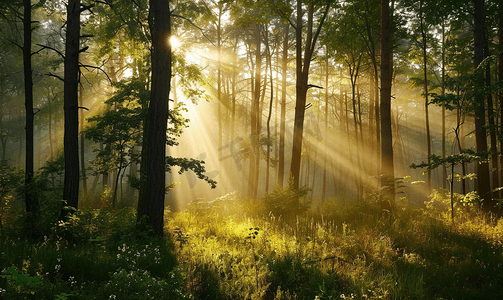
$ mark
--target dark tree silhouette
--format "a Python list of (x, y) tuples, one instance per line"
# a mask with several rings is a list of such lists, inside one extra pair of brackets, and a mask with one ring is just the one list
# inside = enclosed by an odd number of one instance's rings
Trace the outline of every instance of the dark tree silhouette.
[(171, 74), (172, 56), (171, 46), (169, 42), (171, 35), (171, 13), (169, 7), (169, 1), (159, 0), (150, 0), (150, 7), (151, 19), (149, 20), (152, 32), (153, 45), (152, 58), (152, 72), (151, 95), (148, 117), (147, 156), (147, 160), (143, 162), (146, 166), (145, 199), (139, 199), (138, 208), (138, 217), (147, 216), (147, 224), (151, 226), (155, 235), (163, 236), (164, 214), (164, 202), (166, 190), (165, 185), (165, 176), (166, 136)]
[(78, 143), (79, 118), (78, 93), (79, 56), (80, 22), (81, 7), (80, 6), (80, 0), (69, 0), (67, 6), (66, 36), (64, 66), (64, 149), (65, 171), (63, 197), (67, 205), (76, 209), (78, 208), (79, 186), (79, 166)]
[(391, 209), (394, 202), (394, 173), (393, 154), (391, 110), (391, 97), (392, 75), (392, 60), (391, 37), (391, 22), (389, 4), (389, 0), (381, 0), (381, 90), (380, 94), (381, 136), (381, 187), (386, 187), (385, 194), (389, 201), (384, 201), (382, 205), (384, 209)]

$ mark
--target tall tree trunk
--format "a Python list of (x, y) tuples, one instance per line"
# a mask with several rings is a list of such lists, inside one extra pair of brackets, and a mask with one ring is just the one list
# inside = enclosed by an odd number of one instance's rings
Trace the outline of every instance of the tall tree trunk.
[(329, 4), (326, 4), (325, 10), (315, 33), (313, 34), (314, 3), (310, 2), (308, 5), (307, 28), (307, 34), (304, 47), (304, 58), (302, 55), (302, 27), (303, 18), (302, 1), (298, 0), (297, 5), (296, 47), (296, 100), (293, 139), (291, 169), (290, 171), (293, 178), (293, 187), (298, 189), (299, 187), (302, 147), (304, 123), (305, 109), (307, 97), (309, 72), (312, 57), (318, 36), (329, 10)]
[[(445, 65), (446, 61), (445, 56), (446, 49), (445, 48), (445, 44), (446, 40), (445, 35), (445, 24), (442, 20), (442, 44), (441, 51), (442, 51), (441, 55), (442, 59), (441, 64), (442, 65), (441, 72), (441, 96), (445, 95)], [(446, 114), (445, 116), (446, 110), (445, 105), (442, 105), (442, 158), (445, 159), (446, 157)], [(447, 189), (447, 172), (446, 168), (443, 168), (442, 188)]]
[(31, 48), (32, 30), (31, 25), (32, 21), (31, 14), (31, 0), (24, 0), (24, 16), (23, 20), (24, 30), (23, 58), (24, 72), (25, 96), (26, 126), (26, 140), (25, 163), (25, 200), (28, 226), (32, 235), (36, 237), (36, 218), (38, 217), (39, 209), (39, 205), (37, 197), (34, 192), (32, 184), (34, 173), (34, 135), (33, 84), (32, 74), (31, 53)]
[(391, 24), (389, 4), (389, 0), (381, 0), (381, 80), (380, 103), (380, 109), (381, 147), (381, 188), (386, 187), (384, 194), (388, 201), (382, 201), (382, 209), (391, 210), (394, 205), (395, 192), (394, 183), (393, 145), (392, 138), (391, 99), (392, 71)]
[[(484, 36), (485, 28), (484, 21), (485, 17), (484, 12), (484, 0), (473, 0), (475, 12), (474, 17), (474, 68), (477, 69), (482, 62), (484, 57)], [(481, 90), (479, 90), (475, 95), (475, 101), (476, 105), (475, 118), (476, 148), (477, 153), (488, 151), (487, 142), (487, 137), (485, 125), (485, 100)], [(492, 211), (496, 207), (491, 198), (490, 187), (489, 164), (486, 162), (482, 162), (477, 165), (477, 190), (483, 202), (483, 209), (487, 211)], [(480, 87), (484, 86), (484, 79), (482, 70), (474, 70), (478, 73), (476, 86)]]
[(262, 65), (261, 46), (260, 28), (259, 24), (256, 24), (255, 32), (256, 38), (256, 44), (255, 55), (256, 59), (255, 64), (255, 71), (253, 85), (251, 116), (250, 120), (251, 122), (251, 130), (250, 135), (252, 151), (251, 155), (248, 182), (248, 197), (252, 199), (257, 199), (257, 191), (258, 187), (256, 183), (256, 179), (259, 171), (260, 155), (260, 121), (261, 117), (260, 110), (260, 94)]
[(287, 70), (288, 56), (288, 48), (289, 24), (285, 24), (284, 27), (283, 54), (282, 52), (282, 89), (280, 113), (280, 132), (279, 147), (278, 170), (278, 182), (280, 187), (283, 188), (284, 182), (284, 178), (285, 170), (284, 172), (285, 158), (285, 139), (286, 105)]
[(328, 95), (329, 89), (329, 67), (328, 52), (325, 58), (325, 93), (324, 122), (324, 139), (323, 143), (324, 147), (323, 158), (323, 172), (322, 187), (322, 191), (321, 200), (324, 201), (326, 197), (327, 177), (327, 168), (328, 144), (328, 111), (329, 99)]
[[(84, 135), (80, 135), (80, 159), (82, 172), (83, 188), (83, 195), (84, 199), (87, 199), (88, 192), (87, 181), (85, 162), (85, 140)], [(83, 102), (83, 88), (82, 84), (79, 84), (79, 105), (80, 107), (84, 107)], [(84, 110), (82, 110), (80, 114), (80, 130), (82, 130), (82, 127), (84, 123)]]
[[(492, 94), (490, 91), (487, 96), (488, 121), (489, 125), (490, 141), (491, 145), (489, 150), (491, 153), (491, 165), (492, 189), (496, 188), (499, 180), (498, 175), (498, 163), (497, 142), (496, 131), (495, 118), (495, 114), (493, 104), (493, 99)], [(491, 91), (491, 67), (490, 63), (487, 63), (485, 68), (486, 72), (485, 82), (487, 90)], [(484, 39), (484, 58), (490, 56), (489, 50), (489, 46), (488, 41), (486, 36)], [(492, 193), (492, 198), (496, 199), (498, 192)]]
[[(423, 1), (420, 1), (420, 27), (422, 40), (420, 46), (422, 51), (423, 61), (423, 86), (425, 101), (425, 126), (427, 143), (427, 161), (429, 165), (431, 162), (432, 149), (431, 140), (430, 128), (429, 115), (428, 78), (427, 71), (427, 38), (426, 31), (424, 23), (423, 8)], [(431, 176), (432, 172), (427, 172), (427, 182), (428, 194), (431, 194), (432, 192)]]
[(267, 131), (267, 143), (266, 166), (266, 179), (265, 194), (268, 194), (269, 189), (270, 173), (270, 163), (271, 141), (271, 134), (270, 125), (272, 114), (273, 105), (274, 99), (273, 76), (272, 59), (272, 54), (270, 51), (268, 35), (268, 31), (266, 28), (266, 38), (265, 42), (266, 46), (266, 63), (268, 62), (269, 66), (270, 88), (270, 98), (268, 114), (266, 125)]
[(79, 51), (80, 27), (80, 0), (69, 0), (67, 7), (67, 27), (65, 49), (64, 72), (64, 151), (65, 169), (63, 199), (66, 201), (67, 205), (76, 209), (78, 208), (79, 186), (79, 174), (78, 128), (79, 130), (78, 98)]
[(172, 69), (171, 70), (172, 58), (171, 44), (168, 42), (171, 36), (170, 15), (169, 1), (159, 0), (150, 0), (150, 10), (153, 14), (153, 34), (151, 97), (149, 108), (149, 114), (147, 161), (142, 163), (146, 164), (146, 178), (145, 201), (142, 211), (138, 211), (138, 215), (143, 216), (147, 216), (147, 222), (152, 228), (156, 236), (163, 236), (164, 217), (165, 183), (166, 172), (165, 174), (166, 138), (169, 93), (170, 93)]
[[(503, 49), (503, 5), (499, 5), (499, 18), (498, 33), (499, 45), (500, 49)], [(500, 114), (500, 137), (503, 137), (503, 91), (498, 92), (498, 99)], [(501, 83), (503, 80), (503, 51), (500, 51), (498, 58), (498, 79)], [(500, 181), (499, 185), (503, 187), (503, 159), (500, 159), (500, 175), (499, 179)], [(503, 138), (500, 141), (500, 151), (503, 151)], [(500, 199), (503, 198), (503, 190), (500, 190), (499, 197)]]
[[(221, 24), (222, 14), (222, 6), (218, 4), (218, 17), (216, 26), (217, 28), (217, 103), (218, 125), (218, 149), (222, 149), (223, 143), (223, 111), (222, 86), (222, 65), (221, 61), (222, 35), (222, 28)], [(222, 179), (223, 173), (223, 162), (220, 162), (218, 166), (218, 175), (220, 179), (219, 181), (225, 183)]]

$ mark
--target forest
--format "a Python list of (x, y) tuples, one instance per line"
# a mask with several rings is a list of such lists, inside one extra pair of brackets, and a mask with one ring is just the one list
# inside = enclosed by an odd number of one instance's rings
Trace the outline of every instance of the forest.
[(0, 299), (412, 299), (503, 299), (503, 4), (497, 0), (176, 0), (0, 0)]

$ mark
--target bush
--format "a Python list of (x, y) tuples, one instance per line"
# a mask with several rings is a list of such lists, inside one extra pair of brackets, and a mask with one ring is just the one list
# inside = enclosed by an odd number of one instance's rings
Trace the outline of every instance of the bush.
[(311, 204), (304, 199), (310, 189), (295, 189), (291, 182), (288, 187), (283, 189), (278, 187), (271, 193), (265, 196), (263, 200), (266, 214), (271, 214), (288, 222), (288, 221), (295, 220), (296, 216), (304, 214), (308, 211)]

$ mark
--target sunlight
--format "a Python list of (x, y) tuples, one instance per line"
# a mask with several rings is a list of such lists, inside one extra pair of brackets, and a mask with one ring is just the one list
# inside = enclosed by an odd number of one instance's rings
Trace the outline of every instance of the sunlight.
[(172, 35), (170, 39), (170, 43), (173, 49), (176, 50), (176, 49), (181, 47), (182, 44), (180, 40), (177, 36)]

